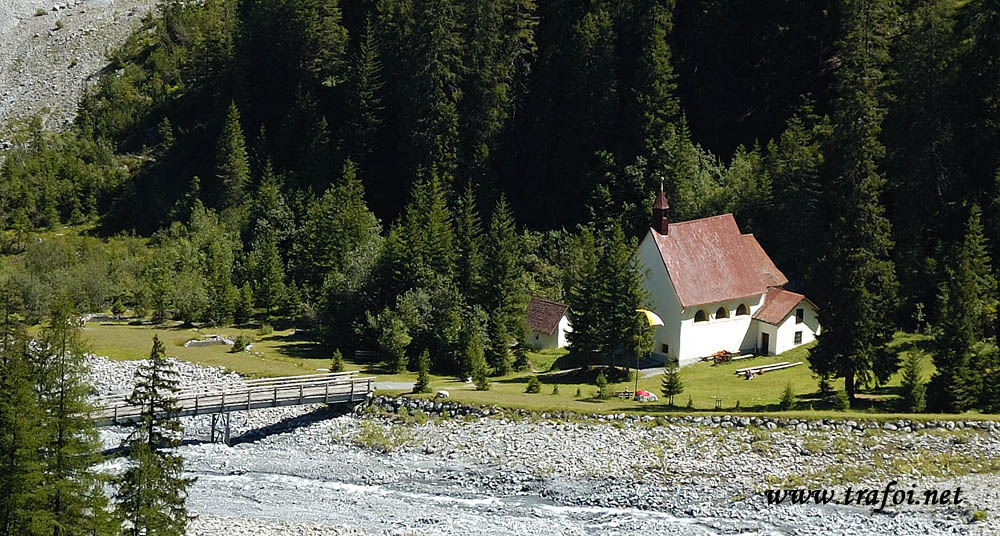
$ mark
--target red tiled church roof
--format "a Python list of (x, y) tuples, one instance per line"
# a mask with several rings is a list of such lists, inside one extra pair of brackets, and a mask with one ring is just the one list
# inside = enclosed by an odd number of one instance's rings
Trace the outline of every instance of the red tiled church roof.
[(753, 235), (741, 233), (731, 213), (712, 217), (677, 223), (670, 223), (666, 235), (651, 229), (652, 234), (681, 306), (685, 308), (698, 305), (742, 298), (767, 292), (768, 287), (782, 286), (788, 281), (763, 250)]
[(527, 310), (527, 323), (530, 331), (552, 335), (558, 327), (561, 318), (568, 312), (568, 305), (553, 301), (533, 296), (529, 302)]
[(754, 319), (774, 325), (780, 324), (795, 307), (804, 300), (808, 301), (804, 295), (789, 291), (782, 288), (769, 288), (764, 299), (764, 304), (753, 316)]

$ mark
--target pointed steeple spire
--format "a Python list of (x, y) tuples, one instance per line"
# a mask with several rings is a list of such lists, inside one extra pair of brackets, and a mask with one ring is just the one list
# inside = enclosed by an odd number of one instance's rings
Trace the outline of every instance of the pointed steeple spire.
[(669, 231), (669, 205), (666, 198), (661, 180), (660, 190), (653, 205), (651, 228), (662, 235), (667, 235)]

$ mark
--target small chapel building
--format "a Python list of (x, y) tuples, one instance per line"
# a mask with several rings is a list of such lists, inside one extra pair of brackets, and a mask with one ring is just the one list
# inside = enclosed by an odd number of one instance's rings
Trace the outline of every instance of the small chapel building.
[(655, 357), (677, 362), (683, 366), (720, 351), (773, 355), (812, 341), (820, 331), (817, 306), (803, 295), (784, 289), (787, 279), (763, 250), (753, 234), (742, 234), (732, 213), (677, 223), (669, 222), (669, 205), (661, 188), (654, 204), (652, 225), (638, 247), (638, 258), (653, 309), (663, 318), (664, 325), (656, 328), (653, 353)]
[(569, 308), (567, 304), (541, 298), (536, 296), (532, 296), (527, 307), (527, 323), (529, 330), (526, 341), (527, 345), (537, 350), (545, 349), (562, 348), (569, 344), (567, 336), (572, 330), (568, 315)]

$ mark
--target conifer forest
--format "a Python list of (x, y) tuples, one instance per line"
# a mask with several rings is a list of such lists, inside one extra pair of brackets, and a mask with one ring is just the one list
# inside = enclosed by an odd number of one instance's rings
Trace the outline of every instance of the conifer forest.
[[(817, 304), (824, 331), (809, 352), (809, 367), (822, 389), (843, 389), (852, 407), (858, 395), (916, 367), (886, 349), (896, 332), (927, 334), (933, 373), (926, 384), (904, 382), (905, 411), (1000, 412), (1000, 289), (1000, 0), (353, 0), (164, 0), (119, 49), (107, 50), (108, 65), (91, 83), (69, 128), (49, 130), (39, 118), (6, 125), (14, 147), (0, 153), (0, 517), (0, 535), (183, 534), (185, 488), (177, 422), (149, 410), (125, 446), (131, 469), (112, 478), (97, 471), (96, 431), (85, 418), (88, 386), (76, 317), (89, 312), (128, 312), (143, 322), (225, 327), (253, 322), (296, 327), (333, 355), (375, 350), (386, 372), (475, 378), (476, 386), (530, 366), (516, 342), (525, 338), (525, 308), (531, 295), (567, 303), (574, 328), (571, 352), (584, 364), (627, 365), (653, 348), (645, 323), (634, 311), (649, 304), (634, 255), (661, 187), (674, 223), (732, 212), (742, 232), (753, 234), (789, 281), (787, 288), (808, 295)], [(174, 379), (157, 339), (131, 397), (168, 408)], [(87, 230), (68, 237), (53, 233), (64, 225)], [(679, 376), (669, 398), (683, 404)]]

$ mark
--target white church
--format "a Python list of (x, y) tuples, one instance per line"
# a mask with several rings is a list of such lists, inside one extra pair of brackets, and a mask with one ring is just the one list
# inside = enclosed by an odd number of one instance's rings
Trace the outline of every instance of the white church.
[(788, 281), (765, 252), (752, 234), (742, 234), (732, 214), (727, 214), (678, 223), (669, 222), (669, 206), (661, 189), (654, 204), (652, 226), (639, 244), (638, 257), (653, 310), (663, 318), (664, 325), (656, 328), (653, 353), (655, 357), (676, 361), (683, 366), (720, 351), (773, 355), (812, 341), (820, 331), (817, 306), (802, 295), (782, 288)]

